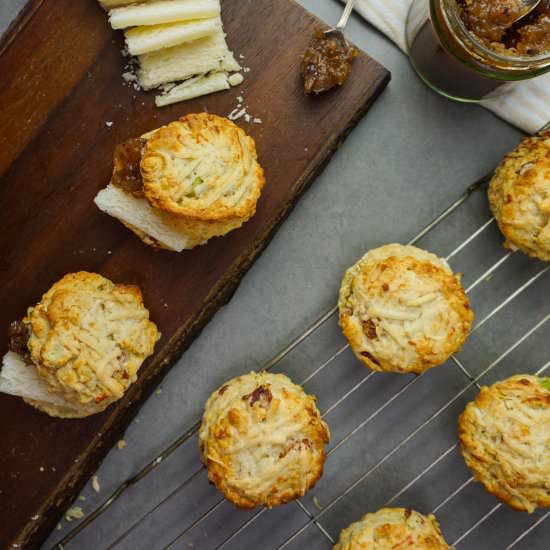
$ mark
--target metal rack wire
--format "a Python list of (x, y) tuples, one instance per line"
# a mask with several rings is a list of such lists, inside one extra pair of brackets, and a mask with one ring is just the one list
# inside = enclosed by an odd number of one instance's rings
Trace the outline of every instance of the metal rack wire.
[[(550, 318), (550, 292), (543, 296), (542, 308), (546, 308), (546, 312), (498, 353), (486, 366), (473, 373), (460, 355), (452, 357), (450, 363), (457, 375), (447, 373), (447, 377), (456, 376), (456, 389), (438, 406), (431, 410), (362, 473), (331, 495), (323, 506), (312, 506), (302, 498), (286, 506), (286, 510), (294, 510), (304, 518), (297, 521), (295, 530), (284, 530), (282, 539), (276, 543), (277, 548), (304, 547), (303, 536), (312, 537), (312, 528), (327, 545), (335, 542), (338, 533), (324, 521), (339, 514), (339, 507), (348, 506), (357, 489), (387, 466), (397, 455), (440, 421), (452, 408), (471, 396), (474, 389), (503, 367), (505, 360), (515, 354), (547, 325)], [(423, 381), (434, 376), (431, 371), (419, 376), (400, 376), (401, 384), (365, 417), (345, 430), (329, 450), (327, 464), (342, 458), (345, 449), (356, 443), (358, 434), (366, 434), (366, 429), (410, 396), (414, 387), (427, 386)], [(62, 548), (111, 507), (126, 491), (159, 467), (168, 457), (196, 435), (199, 425), (197, 421), (190, 429), (150, 462), (142, 470), (122, 484), (106, 501), (60, 541), (54, 548)], [(546, 282), (550, 266), (529, 261), (527, 278), (508, 292), (475, 323), (470, 338), (507, 308), (512, 307), (538, 283)], [(185, 491), (192, 492), (192, 484), (204, 473), (197, 456), (196, 468), (161, 500), (129, 525), (109, 544), (108, 548), (122, 548), (137, 529)], [(382, 501), (386, 505), (392, 505), (414, 490), (450, 460), (456, 460), (459, 445), (454, 441), (410, 479)], [(211, 504), (186, 526), (159, 544), (158, 548), (171, 549), (182, 547), (195, 532), (209, 530), (206, 526), (227, 505), (221, 496), (215, 496)], [(265, 365), (264, 370), (279, 369), (287, 372), (290, 355), (328, 326), (336, 324), (336, 307), (329, 311)], [(201, 543), (201, 547), (224, 548), (243, 547), (235, 542), (269, 515), (264, 508), (251, 513), (233, 511), (231, 516), (236, 526), (211, 546)], [(415, 244), (431, 237), (436, 229), (446, 222), (488, 182), (488, 175), (477, 182), (409, 242)], [(349, 347), (341, 340), (335, 340), (326, 356), (314, 364), (312, 370), (298, 382), (303, 385), (315, 383), (327, 373), (331, 376)], [(338, 397), (331, 399), (328, 405), (321, 409), (325, 418), (340, 409), (367, 387), (384, 376), (364, 369), (358, 379)], [(478, 534), (504, 507), (493, 499), (488, 510), (483, 513), (470, 525), (458, 525), (450, 542), (457, 548)], [(468, 294), (478, 291), (518, 256), (510, 252), (500, 252), (497, 258), (484, 268), (465, 288)], [(494, 218), (486, 220), (453, 247), (445, 259), (467, 258), (469, 249), (495, 229)], [(522, 527), (497, 548), (516, 548), (549, 518), (550, 512), (521, 521)], [(431, 512), (443, 513), (474, 486), (472, 477), (467, 477), (432, 505)], [(542, 374), (550, 365), (547, 357), (535, 372)], [(359, 510), (355, 514), (355, 519), (368, 510)]]

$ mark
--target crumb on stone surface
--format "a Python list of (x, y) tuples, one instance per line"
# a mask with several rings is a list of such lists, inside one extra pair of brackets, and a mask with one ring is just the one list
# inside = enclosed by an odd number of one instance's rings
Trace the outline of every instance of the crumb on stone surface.
[(97, 475), (93, 475), (95, 476), (92, 476), (92, 487), (95, 492), (99, 493), (100, 491), (100, 487), (99, 480)]
[(126, 446), (126, 441), (124, 439), (120, 439), (117, 443), (117, 448), (120, 450), (124, 449)]
[(84, 517), (84, 513), (81, 507), (76, 506), (71, 508), (66, 511), (65, 516), (66, 521), (70, 522), (71, 521), (75, 519), (80, 519)]

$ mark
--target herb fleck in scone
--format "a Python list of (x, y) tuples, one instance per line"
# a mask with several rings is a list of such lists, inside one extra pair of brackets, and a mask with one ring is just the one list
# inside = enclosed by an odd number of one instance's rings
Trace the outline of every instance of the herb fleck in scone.
[(114, 170), (110, 184), (96, 196), (95, 201), (100, 209), (117, 218), (149, 245), (177, 251), (191, 248), (205, 243), (214, 236), (221, 236), (241, 226), (253, 216), (265, 181), (263, 170), (258, 162), (254, 140), (235, 124), (226, 118), (206, 113), (188, 115), (144, 135), (140, 139), (130, 140), (115, 149)]
[(0, 377), (0, 391), (21, 396), (29, 403), (52, 416), (68, 417), (82, 417), (102, 411), (109, 405), (122, 397), (127, 389), (136, 379), (138, 370), (145, 359), (153, 353), (154, 346), (160, 335), (155, 324), (149, 320), (149, 311), (144, 307), (141, 292), (137, 286), (115, 284), (97, 273), (77, 272), (65, 276), (48, 290), (37, 305), (28, 309), (26, 317), (20, 322), (11, 323), (9, 351), (5, 358)]
[(450, 355), (459, 350), (467, 337), (473, 320), (473, 315), (468, 299), (457, 275), (453, 273), (447, 263), (433, 254), (415, 247), (396, 244), (389, 244), (370, 251), (345, 273), (340, 289), (339, 304), (339, 320), (344, 334), (357, 358), (364, 364), (374, 370), (404, 373), (421, 373), (446, 361)]
[(322, 474), (325, 457), (324, 445), (330, 440), (328, 426), (322, 421), (313, 396), (305, 394), (304, 390), (282, 374), (256, 373), (252, 372), (229, 381), (213, 393), (207, 401), (199, 435), (200, 449), (203, 462), (207, 466), (209, 478), (228, 500), (240, 507), (247, 508), (258, 506), (273, 507), (301, 496), (316, 483)]
[(550, 507), (550, 379), (529, 375), (517, 375), (487, 387), (483, 387), (474, 401), (468, 404), (459, 421), (459, 436), (464, 459), (478, 481), (482, 483), (487, 491), (517, 510), (532, 512), (538, 507)]
[(527, 138), (513, 151), (506, 156), (496, 172), (490, 184), (488, 193), (491, 210), (505, 239), (505, 246), (513, 250), (518, 249), (530, 256), (546, 261), (550, 261), (550, 130), (538, 136)]
[(339, 542), (334, 546), (334, 550), (390, 550), (410, 548), (412, 550), (450, 550), (451, 548), (445, 541), (441, 533), (438, 523), (433, 515), (425, 516), (413, 510), (401, 508), (383, 508), (374, 513), (367, 514), (359, 521), (352, 524), (341, 532)]

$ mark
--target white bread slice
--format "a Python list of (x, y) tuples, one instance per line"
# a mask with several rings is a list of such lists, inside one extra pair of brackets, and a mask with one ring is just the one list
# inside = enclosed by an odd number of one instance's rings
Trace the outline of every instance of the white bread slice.
[(155, 101), (156, 106), (160, 107), (206, 95), (219, 91), (228, 89), (230, 86), (228, 79), (227, 73), (223, 72), (214, 72), (204, 76), (199, 76), (189, 79), (178, 85), (172, 88), (166, 93), (156, 96)]
[(16, 353), (9, 351), (4, 355), (0, 372), (0, 392), (20, 397), (33, 406), (51, 415), (66, 418), (84, 417), (97, 412), (105, 408), (93, 403), (76, 406), (68, 402), (58, 393), (52, 392), (47, 382), (39, 376), (35, 366), (26, 364), (22, 358)]
[(148, 244), (159, 244), (166, 249), (179, 252), (185, 249), (191, 248), (201, 243), (191, 237), (177, 225), (177, 221), (170, 218), (152, 207), (145, 198), (137, 198), (110, 184), (98, 193), (94, 200), (97, 206), (104, 212), (116, 218), (133, 231)]
[(220, 17), (194, 21), (189, 21), (142, 27), (133, 28), (125, 31), (126, 44), (128, 50), (131, 55), (139, 55), (164, 48), (175, 46), (182, 43), (194, 40), (219, 32), (222, 27)]
[(151, 89), (164, 83), (185, 80), (195, 75), (202, 75), (214, 71), (239, 71), (240, 67), (227, 47), (222, 29), (220, 31), (206, 37), (169, 48), (166, 48), (139, 56), (140, 66), (138, 74), (140, 86), (144, 89)]
[(155, 0), (99, 0), (100, 5), (106, 10), (108, 10), (122, 6), (126, 6), (131, 4), (142, 3), (147, 3)]
[(114, 9), (109, 12), (109, 20), (113, 29), (120, 29), (137, 26), (146, 26), (181, 21), (196, 20), (215, 17), (220, 14), (220, 5), (218, 0), (161, 0), (157, 2), (146, 4), (137, 4)]

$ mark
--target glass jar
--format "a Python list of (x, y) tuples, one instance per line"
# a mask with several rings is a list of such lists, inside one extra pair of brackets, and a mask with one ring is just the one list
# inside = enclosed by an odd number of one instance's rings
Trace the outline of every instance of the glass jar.
[(550, 70), (550, 51), (531, 56), (516, 55), (512, 52), (500, 53), (486, 46), (469, 31), (460, 16), (460, 11), (456, 0), (413, 0), (406, 22), (406, 44), (412, 66), (425, 83), (440, 94), (455, 100), (466, 102), (477, 102), (506, 93), (512, 87), (510, 83), (533, 78)]

